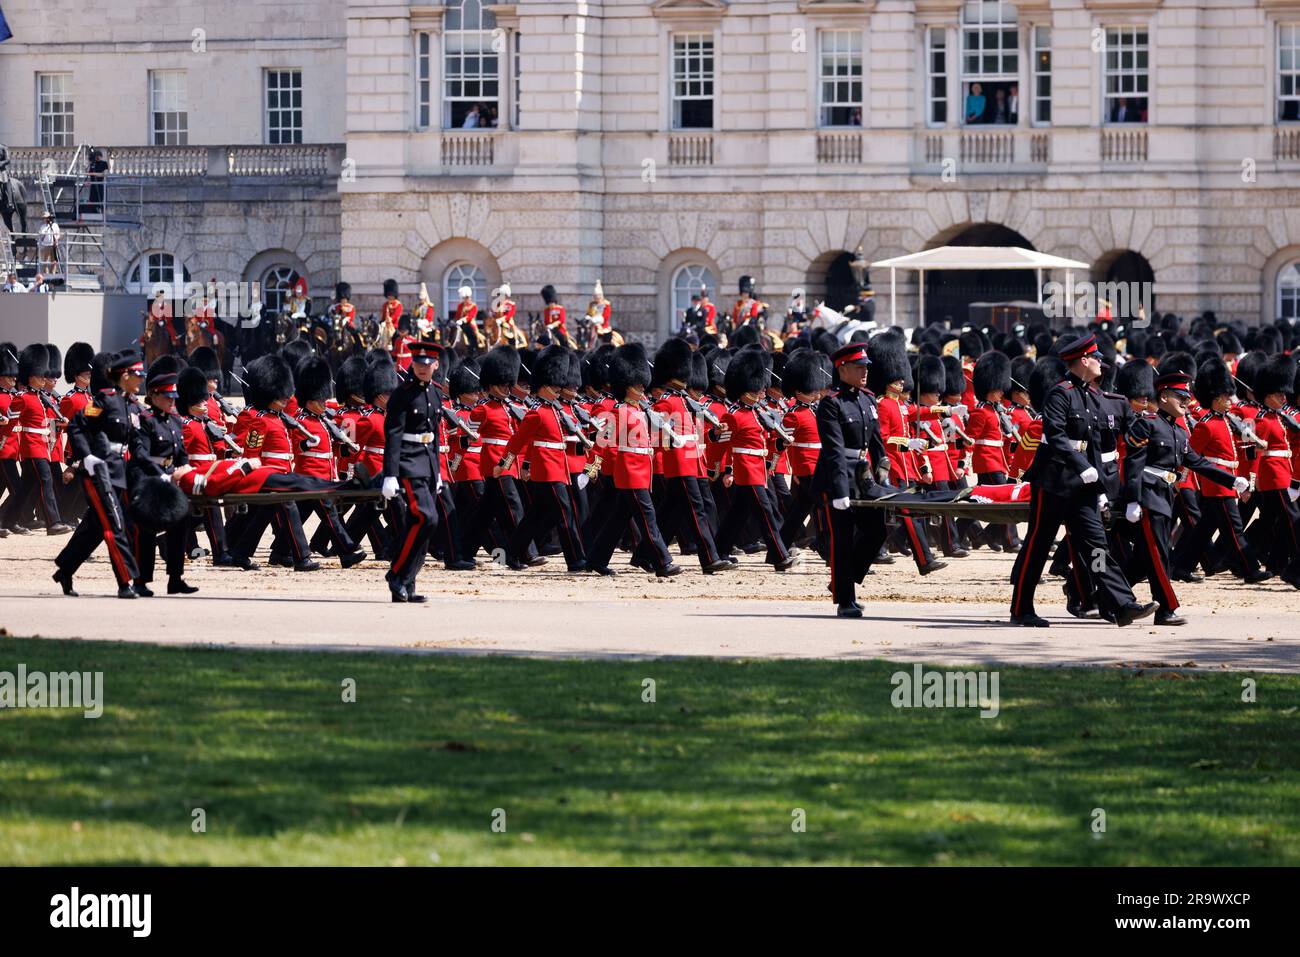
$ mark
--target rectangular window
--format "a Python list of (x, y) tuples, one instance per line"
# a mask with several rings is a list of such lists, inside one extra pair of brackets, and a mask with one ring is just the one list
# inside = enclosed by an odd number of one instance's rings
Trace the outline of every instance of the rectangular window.
[(1049, 27), (1034, 27), (1033, 36), (1034, 43), (1033, 56), (1033, 122), (1037, 125), (1048, 125), (1051, 121), (1051, 31)]
[(1283, 122), (1291, 122), (1300, 121), (1300, 23), (1279, 24), (1278, 33), (1278, 95), (1277, 120)]
[(514, 43), (512, 73), (513, 83), (513, 92), (511, 104), (512, 108), (512, 128), (518, 129), (520, 124), (521, 73), (520, 34), (516, 31), (513, 36)]
[(968, 125), (1017, 125), (1019, 121), (1019, 34), (1015, 6), (1000, 0), (969, 0), (963, 6), (961, 21), (963, 122)]
[(37, 75), (38, 101), (39, 146), (74, 146), (73, 102), (72, 97), (72, 73), (43, 73)]
[(266, 92), (266, 141), (270, 144), (301, 144), (303, 140), (302, 79), (300, 70), (274, 69), (265, 72)]
[(417, 67), (417, 127), (424, 130), (430, 126), (431, 112), (432, 77), (432, 61), (431, 50), (433, 39), (429, 32), (418, 32), (417, 37), (416, 63)]
[(945, 126), (948, 118), (946, 39), (945, 29), (941, 27), (929, 27), (927, 31), (926, 58), (927, 87), (927, 123), (931, 126)]
[(672, 93), (672, 125), (674, 129), (712, 129), (714, 124), (713, 110), (714, 84), (714, 46), (711, 34), (682, 34), (673, 36)]
[(151, 139), (152, 145), (188, 145), (187, 80), (185, 71), (149, 71), (150, 91)]
[(820, 65), (819, 86), (819, 124), (824, 127), (862, 126), (863, 78), (862, 33), (856, 30), (825, 30), (819, 32), (819, 61)]
[(495, 15), (490, 11), (484, 11), (476, 4), (466, 2), (463, 7), (448, 6), (443, 37), (443, 128), (491, 128), (497, 126), (500, 97), (500, 55), (505, 52), (503, 31), (495, 31)]
[(1108, 27), (1105, 32), (1104, 63), (1104, 91), (1103, 104), (1105, 121), (1109, 123), (1146, 123), (1148, 115), (1149, 71), (1148, 31), (1144, 26)]

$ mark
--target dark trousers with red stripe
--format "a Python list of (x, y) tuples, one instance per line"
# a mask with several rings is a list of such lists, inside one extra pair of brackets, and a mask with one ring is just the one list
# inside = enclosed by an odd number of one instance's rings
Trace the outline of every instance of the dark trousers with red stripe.
[(836, 605), (849, 605), (856, 599), (856, 585), (861, 583), (884, 543), (887, 536), (885, 514), (882, 510), (850, 508), (839, 510), (832, 507), (830, 496), (822, 494), (818, 507), (829, 530), (828, 545), (832, 595)]
[(183, 576), (185, 563), (185, 547), (188, 531), (188, 519), (171, 526), (161, 526), (137, 522), (133, 524), (133, 542), (138, 573), (135, 581), (146, 584), (154, 580), (154, 576), (159, 534), (163, 536), (163, 550), (168, 578), (179, 578)]
[(570, 571), (578, 571), (586, 566), (586, 554), (581, 529), (567, 482), (549, 482), (529, 481), (529, 505), (522, 520), (510, 537), (506, 547), (508, 561), (522, 562), (530, 543), (545, 540), (553, 531), (556, 535)]
[(399, 584), (409, 591), (414, 589), (416, 579), (427, 555), (429, 538), (435, 532), (438, 522), (434, 493), (431, 484), (434, 480), (427, 477), (400, 477), (399, 482), (400, 494), (404, 507), (402, 525), (394, 540), (395, 553), (388, 575), (391, 584)]
[(452, 492), (457, 512), (461, 535), (461, 547), (459, 553), (466, 559), (474, 559), (481, 545), (490, 555), (498, 551), (504, 556), (506, 537), (497, 522), (488, 523), (486, 536), (480, 540), (478, 530), (478, 517), (485, 491), (485, 482), (479, 479), (454, 482)]
[(825, 520), (820, 508), (820, 497), (813, 490), (812, 476), (792, 478), (789, 507), (784, 514), (780, 530), (781, 539), (787, 550), (791, 548), (801, 535), (810, 516), (813, 517), (816, 549), (824, 560), (828, 558), (827, 543), (825, 539)]
[(73, 575), (102, 542), (108, 551), (111, 566), (119, 587), (128, 586), (137, 576), (135, 557), (131, 545), (132, 539), (125, 508), (125, 490), (113, 488), (104, 478), (81, 477), (81, 481), (87, 502), (87, 508), (84, 516), (55, 560), (58, 569)]
[(1016, 559), (1012, 572), (1013, 597), (1011, 615), (1035, 614), (1034, 595), (1041, 578), (1054, 540), (1062, 525), (1066, 527), (1073, 547), (1080, 558), (1079, 565), (1086, 569), (1099, 605), (1112, 611), (1134, 602), (1133, 593), (1121, 570), (1118, 560), (1112, 556), (1097, 505), (1096, 491), (1072, 496), (1059, 496), (1034, 488), (1031, 497), (1030, 521), (1024, 544)]
[(355, 552), (358, 547), (357, 542), (348, 531), (345, 522), (341, 519), (334, 501), (301, 501), (297, 503), (300, 522), (304, 523), (313, 513), (320, 518), (320, 526), (309, 542), (309, 548), (321, 538), (331, 543), (335, 555), (342, 556)]
[(448, 563), (472, 558), (472, 554), (463, 554), (465, 537), (461, 524), (461, 515), (458, 508), (450, 481), (444, 480), (435, 497), (435, 504), (439, 517), (437, 533), (430, 536), (430, 554), (441, 556), (441, 560)]
[[(986, 538), (996, 537), (997, 541), (1004, 546), (1019, 542), (1016, 525), (988, 525), (985, 529)], [(976, 485), (1007, 485), (1009, 480), (1006, 472), (998, 471), (989, 473), (976, 473)]]
[(722, 522), (715, 540), (718, 552), (722, 555), (728, 555), (731, 549), (747, 532), (747, 523), (752, 520), (768, 549), (765, 560), (773, 565), (786, 561), (790, 555), (780, 536), (781, 519), (770, 492), (765, 485), (733, 485), (731, 489), (731, 506)]
[(642, 539), (649, 543), (651, 564), (659, 571), (671, 565), (671, 558), (658, 526), (650, 489), (612, 489), (612, 495), (602, 500), (602, 523), (588, 553), (589, 565), (594, 568), (607, 567), (620, 540), (630, 522)]
[(1157, 602), (1162, 612), (1173, 612), (1180, 606), (1169, 577), (1170, 538), (1174, 521), (1172, 517), (1154, 513), (1144, 508), (1140, 522), (1133, 524), (1128, 523), (1132, 540), (1129, 559), (1125, 567), (1126, 577), (1132, 584), (1146, 578), (1150, 586), (1153, 600)]
[(22, 479), (23, 497), (17, 509), (23, 521), (35, 509), (37, 515), (47, 528), (62, 522), (54, 484), (54, 471), (50, 462), (44, 459), (27, 459), (22, 461)]
[(223, 512), (219, 507), (207, 507), (202, 509), (202, 522), (211, 547), (211, 552), (214, 557), (219, 557), (227, 554), (229, 549)]
[(0, 527), (8, 527), (17, 521), (16, 511), (17, 505), (21, 498), (21, 475), (17, 459), (5, 459), (0, 461), (0, 495), (4, 496), (0, 504)]
[[(236, 514), (229, 525), (228, 531), (232, 546), (232, 554), (239, 558), (251, 558), (269, 525), (274, 528), (273, 551), (282, 543), (287, 550), (287, 556), (295, 562), (306, 560), (310, 555), (310, 548), (303, 530), (300, 515), (295, 502), (278, 505), (260, 505), (251, 507), (248, 512)], [(269, 481), (260, 491), (275, 491)]]
[[(494, 523), (507, 540), (514, 534), (523, 518), (524, 510), (518, 484), (512, 476), (490, 477), (484, 478), (483, 495), (478, 504), (473, 524), (473, 541), (482, 542), (487, 548)], [(528, 549), (528, 559), (536, 555), (535, 549), (530, 545)]]
[(898, 524), (896, 534), (902, 538), (909, 546), (913, 558), (919, 571), (927, 568), (934, 560), (933, 554), (930, 548), (925, 530), (924, 519), (919, 520), (904, 512), (900, 511), (898, 515)]
[[(703, 494), (700, 488), (704, 481), (693, 476), (665, 477), (661, 502), (657, 512), (659, 526), (666, 542), (677, 536), (682, 545), (691, 544), (695, 546), (695, 553), (703, 567), (719, 561), (719, 555), (708, 520)], [(643, 537), (634, 556), (634, 562), (651, 560), (650, 549)]]
[(1259, 516), (1255, 524), (1261, 527), (1262, 539), (1268, 544), (1263, 551), (1269, 571), (1292, 578), (1300, 571), (1300, 511), (1284, 489), (1255, 491), (1252, 497), (1257, 500)]
[(1258, 572), (1260, 566), (1256, 552), (1244, 535), (1242, 518), (1237, 497), (1201, 495), (1201, 518), (1189, 532), (1183, 535), (1172, 556), (1173, 570), (1176, 575), (1187, 575), (1200, 563), (1207, 564), (1207, 571), (1212, 571), (1209, 545), (1216, 532), (1220, 533), (1219, 547), (1223, 558), (1236, 575), (1243, 576)]

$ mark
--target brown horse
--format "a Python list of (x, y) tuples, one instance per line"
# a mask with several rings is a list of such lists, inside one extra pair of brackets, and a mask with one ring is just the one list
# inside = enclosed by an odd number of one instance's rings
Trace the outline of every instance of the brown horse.
[(220, 367), (225, 368), (225, 336), (221, 334), (217, 327), (214, 310), (206, 304), (186, 320), (186, 354), (192, 354), (195, 349), (201, 346), (207, 346), (215, 351)]
[(141, 341), (146, 364), (151, 364), (162, 356), (176, 353), (179, 346), (179, 337), (175, 331), (171, 307), (165, 300), (159, 299), (150, 304), (149, 309), (143, 312), (144, 326)]

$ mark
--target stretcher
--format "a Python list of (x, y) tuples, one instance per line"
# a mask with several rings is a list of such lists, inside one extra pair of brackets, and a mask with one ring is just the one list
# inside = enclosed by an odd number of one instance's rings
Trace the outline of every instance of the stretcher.
[(379, 489), (341, 488), (330, 490), (292, 490), (246, 493), (233, 493), (214, 496), (202, 495), (189, 495), (192, 505), (198, 508), (234, 506), (275, 505), (301, 501), (329, 501), (342, 502), (380, 501), (382, 497)]
[(954, 491), (934, 492), (898, 492), (871, 499), (854, 499), (849, 504), (854, 508), (881, 510), (891, 514), (899, 513), (915, 517), (923, 516), (936, 519), (971, 520), (992, 524), (1018, 524), (1029, 522), (1030, 505), (1026, 489), (1022, 500), (994, 501), (982, 496), (979, 488), (968, 488)]

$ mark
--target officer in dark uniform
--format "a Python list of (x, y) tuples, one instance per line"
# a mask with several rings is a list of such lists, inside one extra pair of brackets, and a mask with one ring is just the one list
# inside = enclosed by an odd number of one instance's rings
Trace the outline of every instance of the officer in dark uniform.
[(853, 343), (836, 351), (831, 357), (839, 379), (836, 388), (818, 402), (816, 417), (821, 448), (811, 481), (830, 535), (831, 588), (839, 618), (861, 618), (862, 610), (855, 599), (855, 587), (864, 578), (887, 536), (883, 511), (850, 508), (851, 499), (875, 497), (880, 488), (875, 481), (876, 469), (889, 467), (875, 407), (866, 389), (869, 360), (865, 343)]
[(393, 602), (421, 603), (427, 600), (415, 591), (416, 578), (423, 564), (429, 541), (438, 521), (435, 500), (441, 485), (439, 450), (440, 395), (433, 381), (441, 358), (442, 347), (434, 342), (420, 341), (411, 344), (412, 363), (408, 375), (390, 396), (385, 415), (385, 445), (382, 494), (387, 501), (401, 495), (405, 510), (404, 527), (395, 538), (393, 564), (386, 576)]
[[(178, 376), (172, 364), (159, 360), (150, 367), (146, 381), (147, 411), (140, 416), (139, 430), (143, 455), (133, 455), (130, 465), (133, 490), (137, 481), (151, 477), (168, 480), (177, 467), (189, 464), (183, 436), (183, 422), (176, 409)], [(167, 591), (169, 595), (194, 593), (199, 589), (184, 582), (185, 548), (188, 531), (187, 522), (162, 526), (138, 520), (134, 533), (138, 574), (133, 588), (140, 597), (154, 597), (148, 586), (153, 578), (157, 538), (160, 531), (164, 534), (164, 552), (168, 577)]]
[(127, 394), (138, 388), (143, 371), (142, 361), (133, 349), (117, 353), (96, 355), (92, 372), (92, 401), (72, 419), (67, 432), (71, 460), (80, 462), (79, 472), (87, 500), (87, 512), (56, 560), (57, 570), (53, 577), (67, 596), (77, 596), (72, 584), (74, 574), (103, 541), (118, 585), (118, 598), (135, 599), (137, 595), (130, 585), (138, 575), (126, 513), (127, 470), (123, 452), (145, 454), (127, 405)]
[(1206, 458), (1190, 448), (1190, 437), (1177, 421), (1187, 414), (1187, 405), (1191, 397), (1191, 377), (1175, 371), (1156, 380), (1159, 411), (1145, 413), (1130, 424), (1126, 438), (1125, 471), (1140, 487), (1139, 495), (1127, 503), (1125, 519), (1139, 528), (1132, 557), (1127, 568), (1129, 581), (1147, 577), (1159, 608), (1154, 620), (1157, 625), (1175, 626), (1185, 624), (1185, 619), (1176, 614), (1179, 604), (1169, 577), (1170, 540), (1175, 516), (1174, 505), (1182, 469), (1186, 468), (1240, 494), (1248, 489), (1249, 481), (1214, 465)]
[(1032, 627), (1049, 627), (1049, 622), (1035, 613), (1033, 597), (1057, 532), (1063, 523), (1072, 539), (1072, 545), (1092, 579), (1099, 606), (1114, 614), (1116, 624), (1123, 626), (1155, 612), (1156, 603), (1138, 604), (1115, 558), (1111, 555), (1100, 516), (1101, 476), (1105, 463), (1102, 459), (1102, 423), (1107, 421), (1100, 393), (1094, 385), (1102, 370), (1095, 336), (1086, 332), (1057, 349), (1069, 371), (1067, 377), (1050, 389), (1044, 401), (1042, 441), (1025, 478), (1031, 485), (1031, 511), (1027, 537), (1012, 569), (1011, 624)]

